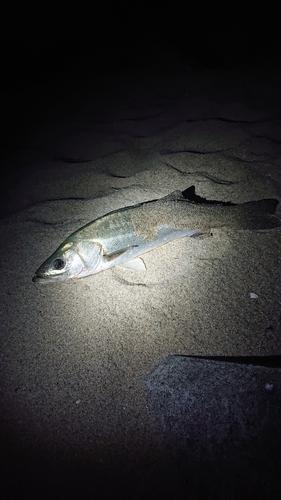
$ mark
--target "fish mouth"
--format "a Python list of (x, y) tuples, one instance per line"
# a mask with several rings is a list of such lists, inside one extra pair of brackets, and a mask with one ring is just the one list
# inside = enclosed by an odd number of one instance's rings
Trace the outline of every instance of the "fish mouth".
[(33, 282), (40, 283), (54, 283), (56, 280), (57, 282), (56, 277), (52, 276), (45, 276), (42, 274), (38, 274), (40, 273), (36, 272), (34, 277), (32, 279)]
[(38, 269), (35, 273), (35, 275), (32, 279), (33, 282), (40, 283), (51, 283), (62, 282), (70, 278), (64, 273), (58, 274), (44, 274), (43, 270)]
[(37, 275), (32, 278), (33, 283), (34, 282), (41, 283), (45, 283), (53, 281), (53, 280), (47, 277), (45, 277)]

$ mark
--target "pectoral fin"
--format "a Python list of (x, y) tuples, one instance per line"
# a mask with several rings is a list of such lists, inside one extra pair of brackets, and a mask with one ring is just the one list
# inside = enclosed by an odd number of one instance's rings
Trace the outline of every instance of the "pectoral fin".
[(130, 260), (120, 265), (120, 267), (132, 269), (137, 270), (146, 270), (146, 267), (142, 259), (138, 257), (135, 258)]
[(106, 259), (107, 262), (112, 262), (110, 261), (114, 260), (128, 252), (131, 249), (137, 246), (138, 245), (134, 245), (123, 249), (121, 249), (115, 252), (113, 252), (109, 254), (104, 255), (103, 258)]
[(142, 259), (138, 257), (130, 259), (127, 261), (120, 264), (118, 262), (118, 258), (125, 254), (131, 249), (137, 247), (137, 245), (133, 245), (124, 249), (119, 250), (108, 255), (104, 255), (103, 257), (107, 262), (112, 264), (115, 261), (117, 261), (115, 265), (119, 267), (130, 268), (130, 269), (139, 270), (146, 270), (146, 267)]

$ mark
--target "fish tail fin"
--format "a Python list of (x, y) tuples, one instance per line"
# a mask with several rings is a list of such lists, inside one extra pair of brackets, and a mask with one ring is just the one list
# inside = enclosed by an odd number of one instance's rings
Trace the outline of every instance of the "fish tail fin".
[(262, 200), (247, 202), (236, 206), (240, 213), (238, 218), (240, 227), (240, 229), (251, 229), (249, 230), (270, 229), (275, 228), (281, 226), (281, 221), (279, 217), (275, 214), (276, 208), (278, 204), (278, 200), (274, 199), (264, 199)]

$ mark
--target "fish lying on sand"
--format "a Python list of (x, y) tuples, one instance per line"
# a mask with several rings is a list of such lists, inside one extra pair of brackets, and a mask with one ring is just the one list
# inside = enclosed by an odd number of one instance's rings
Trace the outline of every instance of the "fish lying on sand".
[[(113, 211), (89, 223), (70, 235), (36, 272), (33, 281), (39, 283), (61, 281), (88, 276), (115, 266), (122, 266), (137, 269), (145, 269), (144, 263), (139, 256), (155, 248), (175, 239), (188, 236), (197, 237), (216, 228), (230, 228), (240, 230), (248, 229), (253, 230), (274, 228), (281, 225), (281, 221), (275, 214), (278, 201), (274, 199), (266, 199), (237, 204), (214, 202), (209, 202), (195, 195), (194, 186), (182, 192), (176, 191), (160, 199), (146, 202)], [(194, 193), (193, 201), (187, 198), (190, 192)]]

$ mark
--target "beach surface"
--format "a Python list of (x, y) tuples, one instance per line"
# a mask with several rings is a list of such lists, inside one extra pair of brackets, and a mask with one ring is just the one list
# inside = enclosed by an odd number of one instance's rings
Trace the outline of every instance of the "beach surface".
[[(180, 72), (137, 72), (102, 75), (99, 81), (77, 81), (69, 88), (63, 80), (56, 82), (56, 93), (37, 86), (28, 90), (7, 165), (11, 170), (2, 198), (1, 241), (1, 407), (4, 448), (3, 465), (7, 481), (6, 491), (13, 491), (15, 476), (22, 485), (53, 498), (90, 498), (90, 491), (102, 491), (97, 498), (104, 498), (127, 485), (127, 498), (147, 498), (152, 484), (162, 499), (185, 490), (185, 477), (173, 452), (178, 445), (166, 440), (167, 425), (162, 422), (148, 378), (156, 367), (171, 355), (210, 357), (277, 357), (281, 355), (281, 228), (253, 231), (214, 229), (208, 238), (181, 238), (143, 255), (146, 271), (136, 271), (117, 267), (80, 280), (44, 285), (31, 282), (35, 272), (71, 232), (113, 210), (162, 197), (176, 190), (182, 191), (193, 185), (198, 195), (207, 199), (240, 203), (267, 198), (281, 199), (280, 77), (273, 69), (213, 70), (187, 68)], [(248, 379), (250, 393), (259, 395), (260, 387), (254, 384), (256, 367), (250, 365), (254, 376)], [(275, 384), (281, 384), (281, 373), (275, 369)], [(32, 111), (26, 129), (24, 125), (30, 104)], [(275, 408), (280, 401), (279, 393), (270, 403)], [(196, 496), (197, 482), (190, 494)], [(281, 216), (279, 204), (276, 213)]]

